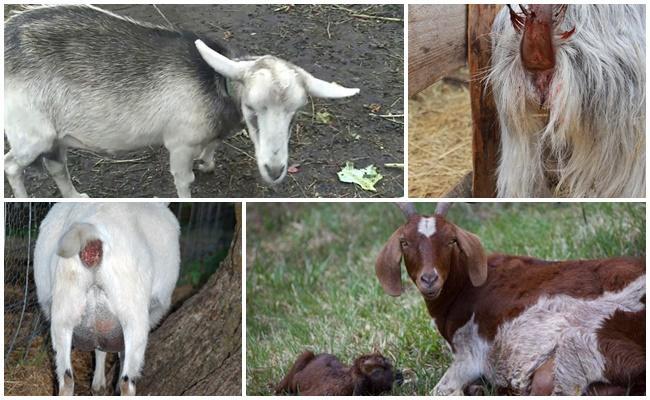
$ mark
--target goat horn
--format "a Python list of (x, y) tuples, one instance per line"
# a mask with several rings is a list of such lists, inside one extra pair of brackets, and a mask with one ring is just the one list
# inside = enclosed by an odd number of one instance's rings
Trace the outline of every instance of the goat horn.
[(453, 203), (445, 202), (438, 202), (436, 208), (435, 215), (439, 215), (444, 217), (447, 213), (452, 204)]
[(413, 203), (396, 203), (396, 205), (400, 208), (407, 218), (410, 218), (411, 216), (416, 214), (417, 212)]

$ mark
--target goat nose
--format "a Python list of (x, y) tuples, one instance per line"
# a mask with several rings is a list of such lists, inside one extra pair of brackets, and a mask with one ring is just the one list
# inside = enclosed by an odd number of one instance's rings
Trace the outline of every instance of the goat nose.
[(284, 171), (284, 167), (283, 165), (279, 166), (274, 166), (272, 167), (267, 164), (265, 166), (266, 171), (271, 179), (275, 181), (279, 179), (282, 175)]
[(430, 273), (428, 274), (423, 274), (420, 278), (421, 282), (427, 287), (431, 287), (437, 280), (438, 278), (437, 274)]

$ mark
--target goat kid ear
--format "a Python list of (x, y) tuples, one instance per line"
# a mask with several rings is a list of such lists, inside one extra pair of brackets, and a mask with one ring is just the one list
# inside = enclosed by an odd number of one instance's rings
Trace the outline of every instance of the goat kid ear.
[(468, 273), (471, 283), (476, 287), (480, 286), (486, 282), (488, 270), (487, 265), (487, 256), (483, 248), (479, 238), (475, 235), (459, 228), (457, 228), (457, 241), (460, 248), (467, 258), (467, 263)]
[(400, 296), (402, 291), (401, 272), (401, 262), (402, 254), (399, 239), (401, 233), (401, 229), (394, 232), (377, 257), (375, 268), (376, 275), (385, 292), (392, 296)]
[(355, 88), (348, 88), (316, 78), (304, 70), (302, 71), (305, 81), (306, 91), (312, 96), (320, 98), (341, 98), (353, 96), (359, 93), (361, 89)]
[(253, 63), (249, 61), (233, 61), (217, 52), (209, 47), (202, 40), (196, 40), (195, 45), (201, 56), (215, 71), (227, 78), (234, 80), (241, 80), (243, 77), (245, 72)]

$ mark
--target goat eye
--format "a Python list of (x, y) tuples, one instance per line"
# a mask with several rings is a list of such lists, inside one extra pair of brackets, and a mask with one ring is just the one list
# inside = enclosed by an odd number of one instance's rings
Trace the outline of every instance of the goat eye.
[(402, 248), (408, 247), (408, 242), (404, 239), (400, 239), (400, 243), (401, 247), (404, 247)]
[(448, 244), (450, 246), (455, 246), (453, 245), (457, 244), (457, 238), (456, 240), (455, 238), (451, 240)]

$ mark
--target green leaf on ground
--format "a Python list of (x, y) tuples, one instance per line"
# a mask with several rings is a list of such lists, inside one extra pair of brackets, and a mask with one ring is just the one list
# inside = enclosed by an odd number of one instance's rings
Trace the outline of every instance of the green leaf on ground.
[(354, 164), (350, 162), (346, 162), (346, 166), (342, 170), (338, 172), (338, 177), (341, 182), (348, 183), (354, 183), (358, 185), (363, 189), (369, 191), (376, 191), (374, 185), (382, 179), (383, 177), (374, 165), (370, 165), (362, 169), (355, 169)]

